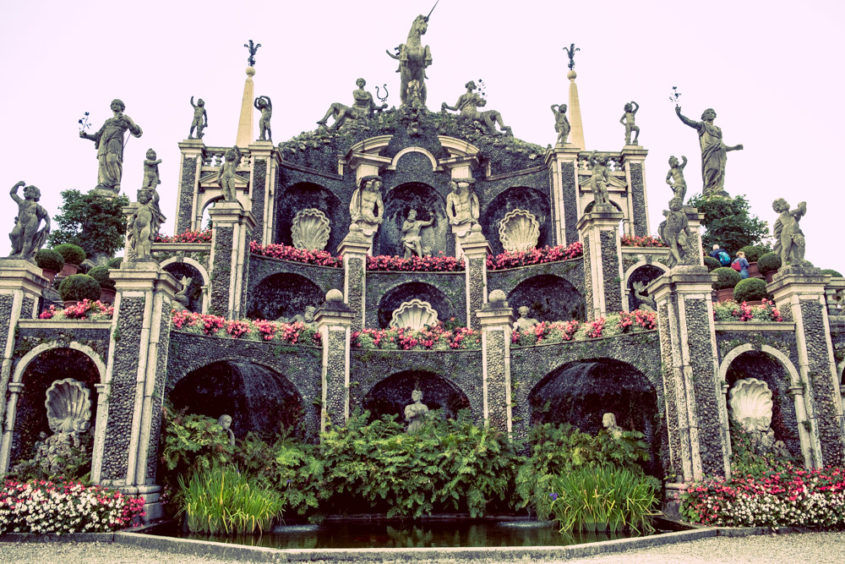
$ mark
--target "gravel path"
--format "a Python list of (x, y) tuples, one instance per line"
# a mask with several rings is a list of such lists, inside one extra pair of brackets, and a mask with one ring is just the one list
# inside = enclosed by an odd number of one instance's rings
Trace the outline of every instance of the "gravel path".
[[(845, 532), (753, 536), (740, 538), (717, 537), (653, 548), (568, 561), (589, 564), (632, 562), (639, 564), (755, 564), (811, 562), (815, 564), (842, 564), (845, 560)], [(204, 564), (223, 564), (233, 561), (182, 555), (164, 551), (144, 549), (122, 544), (71, 542), (47, 542), (0, 543), (0, 562), (35, 562), (42, 564), (177, 562)], [(480, 564), (498, 562), (494, 559), (465, 561), (457, 560), (440, 560), (445, 563), (471, 562)], [(528, 560), (516, 560), (520, 562), (537, 562)], [(543, 562), (560, 562), (549, 560)]]

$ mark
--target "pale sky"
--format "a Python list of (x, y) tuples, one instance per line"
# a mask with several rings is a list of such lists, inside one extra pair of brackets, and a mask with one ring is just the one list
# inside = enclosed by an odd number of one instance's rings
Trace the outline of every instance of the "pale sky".
[[(647, 149), (646, 176), (651, 232), (655, 232), (671, 193), (664, 180), (669, 155), (687, 155), (689, 195), (701, 191), (700, 154), (696, 132), (678, 121), (668, 97), (677, 85), (684, 114), (697, 120), (706, 107), (715, 107), (726, 144), (744, 144), (746, 150), (728, 153), (726, 191), (748, 196), (755, 214), (773, 225), (772, 200), (782, 196), (793, 206), (806, 199), (809, 211), (801, 223), (807, 239), (807, 258), (819, 267), (845, 271), (842, 243), (843, 182), (834, 172), (844, 153), (839, 99), (844, 80), (839, 69), (845, 50), (845, 2), (830, 0), (799, 3), (782, 1), (638, 2), (492, 1), (440, 0), (423, 39), (434, 55), (427, 82), (429, 110), (438, 110), (444, 100), (453, 106), (466, 81), (484, 79), (489, 108), (499, 110), (517, 138), (544, 146), (556, 140), (550, 104), (568, 101), (567, 59), (561, 47), (577, 44), (576, 66), (587, 150), (619, 151), (624, 143), (624, 128), (619, 122), (626, 101), (639, 102), (640, 144)], [(122, 186), (133, 200), (141, 183), (143, 154), (152, 146), (161, 158), (161, 206), (168, 219), (162, 231), (172, 235), (180, 154), (176, 144), (187, 137), (192, 116), (191, 95), (205, 99), (210, 122), (204, 141), (212, 147), (234, 144), (245, 74), (248, 38), (262, 44), (256, 56), (255, 94), (272, 97), (274, 143), (312, 129), (332, 102), (350, 104), (356, 77), (366, 78), (368, 90), (387, 83), (390, 105), (399, 105), (397, 64), (384, 53), (404, 41), (414, 16), (428, 12), (434, 1), (302, 2), (182, 2), (46, 1), (4, 2), (0, 9), (0, 76), (4, 77), (0, 118), (7, 140), (0, 170), (0, 188), (7, 191), (18, 179), (41, 187), (43, 205), (55, 216), (65, 188), (88, 190), (96, 185), (97, 161), (93, 143), (79, 138), (77, 120), (88, 110), (95, 132), (110, 115), (109, 102), (118, 97), (145, 134), (126, 145)], [(10, 232), (17, 207), (3, 196), (0, 219)], [(0, 255), (9, 254), (9, 239), (0, 235)]]

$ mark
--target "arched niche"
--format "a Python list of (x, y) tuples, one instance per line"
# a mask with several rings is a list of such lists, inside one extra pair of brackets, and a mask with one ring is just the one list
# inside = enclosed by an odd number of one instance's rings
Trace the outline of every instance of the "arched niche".
[(633, 311), (640, 308), (644, 304), (644, 309), (656, 310), (656, 304), (654, 298), (646, 293), (638, 296), (635, 286), (641, 284), (645, 287), (652, 281), (664, 273), (664, 269), (654, 265), (647, 264), (643, 264), (631, 272), (626, 281), (626, 285), (628, 296), (628, 311)]
[(315, 283), (300, 275), (291, 273), (279, 273), (267, 277), (257, 284), (251, 295), (247, 317), (254, 319), (263, 319), (274, 320), (280, 317), (290, 318), (294, 315), (303, 313), (308, 305), (318, 307), (323, 303), (324, 294)]
[[(208, 275), (205, 269), (198, 263), (192, 259), (186, 258), (174, 257), (163, 262), (161, 265), (163, 269), (173, 275), (177, 281), (181, 281), (183, 277), (187, 277), (191, 279), (188, 290), (184, 293), (188, 298), (188, 303), (186, 309), (193, 312), (205, 312), (207, 298), (205, 291), (208, 286)], [(180, 303), (174, 302), (174, 307), (184, 307)]]
[(528, 306), (530, 310), (528, 316), (543, 321), (566, 321), (574, 319), (585, 320), (585, 302), (579, 291), (568, 281), (555, 275), (539, 275), (527, 279), (522, 282), (508, 294), (508, 303), (512, 306), (515, 316), (518, 316), (518, 308), (522, 306)]
[(224, 197), (220, 196), (209, 200), (203, 206), (198, 218), (197, 218), (199, 222), (195, 230), (201, 230), (212, 227), (211, 218), (209, 211), (216, 203), (225, 201)]
[(412, 282), (397, 286), (386, 292), (381, 299), (378, 306), (378, 324), (381, 329), (389, 326), (394, 311), (399, 308), (402, 303), (407, 302), (415, 298), (427, 302), (436, 310), (440, 321), (444, 321), (455, 315), (453, 304), (442, 291), (432, 285), (418, 282)]
[(547, 195), (537, 190), (526, 187), (513, 187), (504, 191), (495, 197), (486, 208), (480, 219), (483, 231), (489, 243), (494, 254), (502, 253), (504, 249), (499, 238), (499, 223), (508, 212), (517, 209), (527, 210), (534, 215), (540, 226), (540, 235), (538, 240), (537, 247), (541, 247), (551, 244), (551, 235), (549, 227), (550, 207)]
[[(428, 254), (435, 255), (441, 251), (447, 255), (450, 251), (450, 243), (451, 235), (445, 211), (444, 201), (434, 188), (425, 184), (412, 182), (400, 185), (394, 188), (384, 196), (385, 211), (382, 224), (379, 229), (375, 246), (375, 255), (402, 255), (404, 251), (402, 243), (402, 226), (411, 209), (415, 209), (419, 220), (425, 221), (434, 220), (433, 225), (422, 229), (420, 233), (422, 247)], [(455, 243), (451, 243), (452, 249)]]
[(292, 245), (291, 230), (293, 218), (300, 210), (311, 208), (318, 209), (326, 215), (330, 222), (330, 233), (328, 242), (325, 250), (334, 253), (348, 230), (349, 224), (348, 210), (344, 208), (337, 196), (324, 187), (311, 183), (298, 183), (287, 188), (281, 195), (278, 201), (275, 231), (275, 238), (276, 242)]
[(440, 409), (443, 417), (452, 418), (461, 410), (470, 408), (470, 402), (466, 395), (455, 383), (435, 373), (424, 371), (405, 371), (390, 376), (373, 386), (363, 399), (362, 408), (370, 412), (370, 420), (379, 418), (383, 415), (396, 415), (400, 422), (404, 421), (404, 407), (413, 402), (411, 395), (415, 388), (423, 392), (422, 402), (432, 410)]
[(237, 438), (242, 438), (251, 430), (266, 435), (279, 434), (283, 428), (300, 432), (299, 423), (305, 418), (303, 399), (294, 386), (286, 377), (267, 367), (250, 362), (218, 361), (192, 371), (174, 385), (168, 396), (176, 409), (185, 409), (190, 413), (202, 414), (216, 419), (225, 413), (233, 417), (232, 429)]

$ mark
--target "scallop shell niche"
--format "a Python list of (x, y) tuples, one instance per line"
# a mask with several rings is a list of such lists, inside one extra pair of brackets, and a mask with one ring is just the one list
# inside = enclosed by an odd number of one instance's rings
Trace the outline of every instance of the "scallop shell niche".
[(84, 432), (90, 426), (91, 412), (91, 406), (90, 393), (83, 383), (71, 378), (54, 381), (47, 390), (45, 403), (49, 428), (54, 433), (63, 433)]
[(416, 298), (406, 302), (402, 303), (393, 313), (390, 323), (390, 327), (405, 328), (416, 330), (422, 329), (428, 326), (436, 325), (438, 321), (438, 316), (437, 311), (427, 302)]
[(527, 251), (536, 248), (539, 239), (540, 233), (539, 223), (534, 215), (529, 211), (522, 209), (514, 209), (506, 214), (499, 222), (499, 235), (500, 241), (504, 249), (509, 252), (514, 252)]
[(771, 425), (773, 403), (772, 402), (772, 393), (767, 384), (763, 381), (753, 378), (747, 378), (736, 381), (731, 388), (729, 396), (729, 403), (731, 410), (731, 418), (746, 431), (766, 431)]
[(313, 208), (307, 208), (298, 211), (295, 215), (292, 221), (291, 231), (292, 243), (295, 248), (310, 250), (324, 250), (328, 242), (331, 229), (328, 217), (320, 210)]

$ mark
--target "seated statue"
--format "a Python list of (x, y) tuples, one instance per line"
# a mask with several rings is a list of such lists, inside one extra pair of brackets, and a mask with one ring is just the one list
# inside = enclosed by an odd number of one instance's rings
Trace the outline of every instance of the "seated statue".
[(307, 327), (311, 327), (315, 325), (316, 306), (310, 305), (306, 306), (303, 314), (296, 314), (289, 319), (281, 318), (278, 320), (283, 322), (292, 323), (301, 322)]
[(354, 122), (363, 119), (372, 117), (374, 112), (380, 112), (388, 107), (386, 103), (379, 106), (375, 104), (372, 94), (368, 92), (364, 89), (366, 82), (363, 78), (358, 78), (356, 82), (358, 88), (353, 91), (353, 96), (354, 102), (352, 106), (347, 106), (340, 103), (333, 103), (328, 110), (322, 119), (316, 123), (325, 127), (330, 116), (335, 119), (330, 129), (335, 130), (340, 128), (347, 122)]
[(512, 131), (510, 127), (504, 125), (502, 117), (499, 112), (494, 110), (480, 111), (478, 108), (486, 105), (486, 100), (480, 95), (474, 92), (476, 88), (474, 81), (470, 81), (465, 85), (468, 91), (460, 96), (454, 107), (449, 105), (444, 102), (441, 107), (441, 111), (449, 110), (458, 111), (461, 117), (472, 121), (478, 123), (486, 128), (488, 134), (494, 135), (498, 133), (495, 126), (498, 124), (503, 134), (512, 135)]
[(518, 309), (519, 318), (513, 323), (513, 330), (523, 332), (527, 332), (532, 331), (539, 322), (536, 318), (527, 317), (530, 310), (530, 307), (522, 305)]

